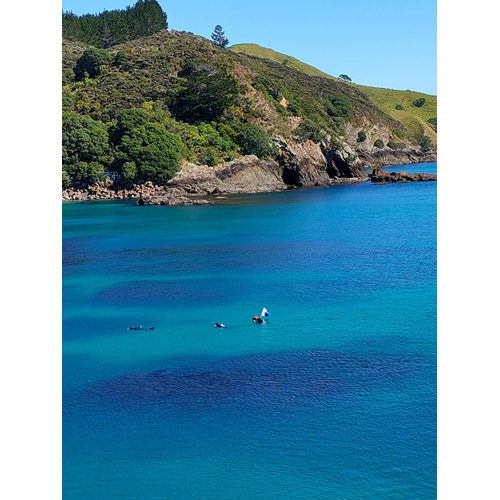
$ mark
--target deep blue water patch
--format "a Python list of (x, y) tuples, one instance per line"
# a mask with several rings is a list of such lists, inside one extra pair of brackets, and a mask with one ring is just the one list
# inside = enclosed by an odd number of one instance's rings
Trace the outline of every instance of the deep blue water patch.
[(404, 384), (434, 369), (428, 358), (416, 355), (393, 355), (385, 353), (368, 353), (317, 351), (300, 352), (253, 355), (208, 362), (179, 370), (165, 369), (147, 373), (128, 374), (104, 381), (86, 390), (82, 400), (92, 404), (149, 405), (181, 406), (199, 411), (222, 405), (239, 405), (252, 408), (278, 406), (290, 404), (298, 406), (330, 403), (332, 399), (361, 397), (375, 391), (395, 391), (399, 384)]

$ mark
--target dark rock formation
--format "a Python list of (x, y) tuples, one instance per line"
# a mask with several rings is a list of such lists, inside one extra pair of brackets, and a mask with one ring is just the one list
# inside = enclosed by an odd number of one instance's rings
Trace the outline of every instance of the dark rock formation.
[(432, 162), (437, 161), (437, 152), (435, 149), (427, 152), (414, 150), (394, 150), (387, 148), (370, 152), (358, 151), (358, 157), (363, 168), (371, 167), (375, 168), (390, 165), (397, 165), (424, 162)]
[(279, 136), (274, 139), (280, 149), (280, 153), (278, 161), (282, 169), (282, 181), (289, 186), (315, 186), (328, 185), (329, 181), (329, 176), (327, 170), (328, 164), (320, 145), (309, 140), (302, 144), (295, 144), (293, 148)]
[(374, 169), (370, 177), (371, 181), (375, 183), (403, 183), (419, 181), (437, 181), (437, 174), (421, 173), (408, 173), (404, 171), (396, 172), (386, 172), (380, 168), (376, 168), (378, 169)]
[(352, 149), (347, 145), (345, 145), (340, 148), (330, 148), (328, 145), (322, 144), (322, 151), (328, 163), (327, 172), (330, 178), (366, 178), (367, 176), (363, 170), (362, 163)]

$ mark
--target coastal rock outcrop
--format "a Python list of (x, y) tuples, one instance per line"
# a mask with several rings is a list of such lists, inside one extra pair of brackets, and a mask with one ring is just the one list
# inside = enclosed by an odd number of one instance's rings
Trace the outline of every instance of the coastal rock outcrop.
[(187, 164), (176, 176), (167, 183), (168, 187), (180, 189), (191, 195), (209, 195), (266, 192), (278, 191), (287, 188), (282, 179), (282, 168), (273, 160), (260, 160), (254, 155), (249, 155), (212, 167), (201, 165)]
[(287, 185), (298, 186), (325, 186), (335, 184), (341, 184), (364, 181), (369, 178), (364, 171), (361, 162), (354, 151), (347, 144), (332, 146), (325, 141), (317, 144), (310, 140), (292, 146), (278, 136), (274, 139), (280, 150), (279, 162), (283, 169), (283, 180)]
[(341, 146), (330, 147), (322, 142), (322, 151), (328, 163), (327, 171), (330, 178), (366, 178), (367, 176), (363, 170), (362, 165), (355, 152), (351, 149), (349, 145), (345, 144)]
[(405, 171), (395, 172), (389, 172), (385, 171), (380, 168), (376, 168), (378, 169), (374, 169), (370, 177), (371, 181), (375, 183), (403, 183), (419, 181), (437, 181), (437, 174), (421, 173), (409, 173)]
[(363, 168), (375, 167), (381, 167), (389, 165), (398, 165), (425, 162), (433, 162), (437, 161), (437, 150), (433, 149), (427, 152), (410, 149), (393, 150), (389, 148), (385, 148), (379, 150), (370, 152), (362, 151), (358, 151), (358, 158)]
[(274, 139), (280, 150), (278, 161), (282, 169), (282, 180), (286, 185), (299, 186), (315, 186), (328, 185), (329, 181), (329, 176), (327, 170), (328, 164), (324, 154), (320, 145), (309, 140), (301, 144), (299, 143), (292, 146), (279, 136)]
[[(232, 161), (221, 164), (215, 167), (209, 167), (205, 165), (197, 165), (189, 163), (172, 179), (165, 185), (165, 191), (158, 194), (142, 196), (136, 204), (143, 205), (167, 205), (171, 206), (213, 204), (215, 200), (225, 199), (221, 195), (280, 191), (288, 188), (282, 179), (282, 169), (274, 160), (259, 160), (255, 155), (248, 155)], [(204, 196), (214, 197), (209, 200), (200, 197)]]
[(207, 205), (214, 203), (205, 199), (194, 199), (191, 197), (183, 196), (185, 195), (174, 194), (174, 192), (166, 192), (168, 193), (141, 197), (136, 203), (136, 205), (163, 205), (172, 206), (195, 205)]

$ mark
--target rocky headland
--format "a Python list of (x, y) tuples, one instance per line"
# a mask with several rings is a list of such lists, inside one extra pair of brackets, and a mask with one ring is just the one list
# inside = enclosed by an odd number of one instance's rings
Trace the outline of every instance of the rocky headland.
[[(108, 179), (95, 185), (77, 189), (68, 189), (62, 192), (62, 201), (128, 199), (135, 200), (138, 205), (194, 205), (214, 203), (228, 195), (249, 193), (274, 192), (305, 186), (325, 186), (370, 181), (379, 183), (388, 182), (404, 182), (436, 180), (437, 175), (387, 172), (379, 167), (386, 165), (436, 161), (436, 151), (425, 153), (418, 151), (384, 150), (373, 152), (356, 153), (346, 144), (341, 148), (333, 149), (323, 142), (318, 144), (308, 140), (303, 143), (289, 144), (280, 137), (276, 137), (275, 142), (279, 146), (280, 154), (276, 160), (261, 160), (253, 155), (243, 156), (235, 160), (212, 167), (187, 163), (167, 184), (159, 185), (150, 181), (132, 186), (122, 185), (120, 178)], [(365, 170), (370, 168), (374, 169), (370, 176)]]

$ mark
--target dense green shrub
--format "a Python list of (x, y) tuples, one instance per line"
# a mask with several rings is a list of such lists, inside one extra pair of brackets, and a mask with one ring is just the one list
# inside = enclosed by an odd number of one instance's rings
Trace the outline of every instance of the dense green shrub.
[(295, 134), (296, 133), (299, 140), (303, 142), (307, 140), (311, 140), (317, 143), (325, 139), (325, 134), (320, 123), (316, 121), (309, 119), (304, 119), (300, 124), (295, 130)]
[(219, 162), (218, 150), (214, 147), (205, 147), (207, 148), (203, 148), (200, 155), (200, 159), (201, 163), (210, 166), (216, 166)]
[(168, 132), (163, 124), (147, 121), (147, 113), (141, 110), (127, 110), (120, 114), (116, 131), (112, 134), (116, 149), (116, 158), (114, 166), (120, 172), (126, 163), (133, 162), (137, 168), (137, 180), (152, 180), (163, 182), (170, 180), (179, 170), (182, 160), (187, 154), (187, 149), (179, 135)]
[(437, 133), (437, 117), (435, 118), (431, 118), (427, 120), (427, 122)]
[(63, 89), (62, 94), (62, 107), (63, 111), (68, 110), (70, 110), (74, 105), (76, 101), (76, 95), (68, 90), (67, 89)]
[(276, 145), (272, 143), (271, 138), (265, 131), (256, 125), (246, 125), (236, 139), (240, 147), (242, 154), (246, 155), (255, 154), (260, 160), (268, 157), (275, 157), (278, 152)]
[(63, 168), (71, 179), (73, 185), (80, 186), (84, 186), (91, 185), (106, 178), (103, 165), (96, 162), (85, 162), (81, 161), (74, 164), (68, 165), (64, 165)]
[(137, 168), (134, 162), (126, 162), (122, 165), (121, 170), (121, 174), (123, 178), (123, 180), (127, 183), (131, 183), (136, 179), (138, 172)]
[(112, 151), (109, 141), (108, 127), (102, 123), (91, 118), (91, 117), (70, 112), (64, 112), (62, 123), (62, 148), (63, 178), (63, 187), (68, 185), (83, 186), (90, 185), (105, 178), (104, 172), (113, 160)]
[(119, 114), (116, 127), (113, 128), (110, 133), (111, 142), (116, 146), (124, 135), (131, 132), (134, 128), (144, 126), (148, 122), (149, 116), (146, 111), (139, 109), (126, 109)]
[[(278, 151), (268, 134), (255, 125), (242, 125), (238, 119), (209, 124), (205, 122), (195, 126), (172, 119), (167, 111), (163, 112), (156, 107), (144, 106), (143, 109), (126, 109), (118, 115), (117, 123), (109, 129), (110, 141), (113, 151), (108, 144), (108, 126), (89, 117), (70, 113), (64, 113), (64, 127), (71, 123), (70, 131), (64, 130), (65, 141), (63, 149), (66, 167), (63, 176), (63, 186), (68, 186), (68, 178), (75, 185), (90, 184), (103, 178), (104, 165), (108, 165), (112, 159), (111, 155), (114, 151), (115, 160), (107, 170), (113, 170), (121, 174), (124, 182), (129, 183), (146, 180), (163, 181), (168, 180), (176, 172), (182, 157), (214, 166), (221, 161), (229, 161), (237, 157), (238, 143), (243, 154), (255, 154), (260, 158), (275, 157)], [(320, 115), (311, 115), (314, 119), (305, 121), (299, 131), (303, 140), (310, 139), (317, 141), (324, 139), (324, 124)], [(177, 137), (172, 146), (168, 139), (172, 137)], [(166, 155), (165, 146), (173, 155)], [(102, 164), (90, 160), (100, 159)]]
[(219, 65), (190, 61), (181, 73), (182, 78), (180, 82), (178, 95), (174, 103), (174, 112), (177, 117), (190, 123), (209, 122), (219, 120), (224, 110), (236, 105), (240, 87), (238, 80), (231, 75), (228, 69)]
[(426, 99), (424, 98), (420, 98), (416, 100), (412, 102), (412, 104), (417, 107), (421, 107), (425, 105), (426, 101)]
[(70, 187), (71, 185), (71, 178), (68, 173), (63, 168), (62, 173), (62, 189), (66, 189)]
[(402, 110), (404, 109), (402, 105), (400, 104), (396, 104), (395, 109), (398, 110)]
[(279, 102), (284, 96), (284, 89), (282, 84), (268, 77), (264, 76), (260, 76), (255, 79), (253, 83), (253, 87), (262, 92), (266, 98), (271, 98)]
[(113, 61), (113, 56), (103, 49), (88, 48), (77, 61), (74, 69), (76, 82), (84, 79), (85, 73), (87, 73), (90, 78), (95, 78), (101, 73), (101, 66), (108, 65)]
[(326, 111), (330, 117), (338, 117), (343, 118), (347, 117), (350, 109), (350, 104), (348, 100), (343, 96), (339, 94), (335, 94), (331, 96), (323, 101)]
[(303, 116), (303, 111), (300, 103), (297, 98), (293, 97), (288, 98), (287, 112), (294, 116)]
[(73, 165), (79, 162), (96, 162), (106, 165), (110, 163), (111, 159), (111, 152), (107, 127), (100, 122), (94, 120), (88, 116), (67, 112), (63, 113), (62, 124), (62, 144), (63, 156), (62, 161), (64, 165)]
[(378, 148), (383, 148), (384, 146), (384, 144), (382, 140), (381, 139), (377, 139), (374, 143), (374, 146)]
[(366, 140), (367, 136), (366, 132), (364, 130), (360, 130), (357, 135), (357, 142), (364, 142)]
[(421, 134), (415, 134), (412, 140), (413, 143), (420, 146), (423, 151), (427, 151), (431, 150), (434, 146), (432, 142), (428, 136)]
[(118, 67), (121, 66), (126, 63), (129, 57), (127, 53), (123, 50), (119, 50), (116, 54), (114, 58), (113, 65)]
[(403, 149), (406, 147), (405, 143), (400, 142), (396, 142), (392, 140), (390, 140), (387, 144), (387, 146), (394, 150)]
[(287, 112), (287, 108), (279, 103), (275, 102), (274, 105), (276, 110), (282, 118), (286, 119), (288, 115)]

